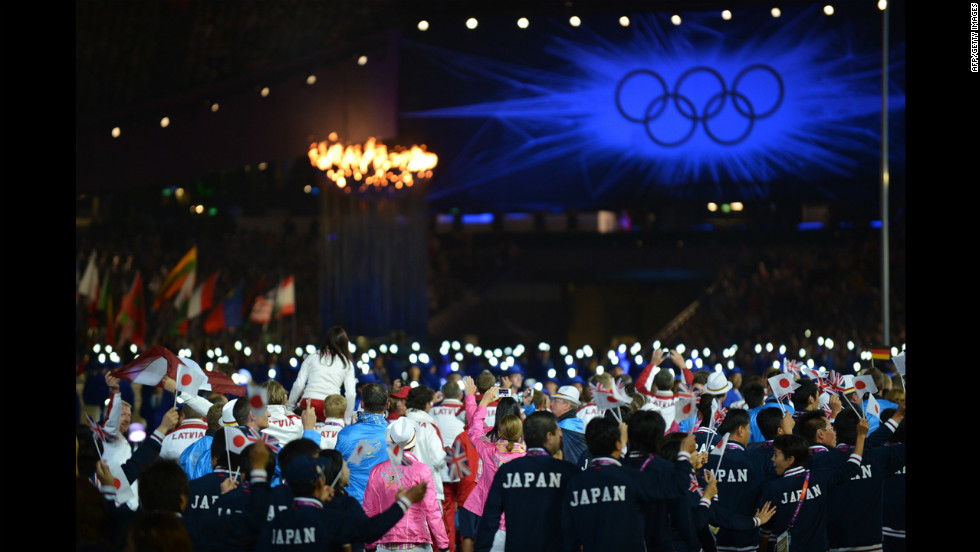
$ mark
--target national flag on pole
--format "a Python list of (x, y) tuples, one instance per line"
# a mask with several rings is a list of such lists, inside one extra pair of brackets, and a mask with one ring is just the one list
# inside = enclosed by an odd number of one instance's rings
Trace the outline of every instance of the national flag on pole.
[(866, 410), (865, 408), (866, 415), (869, 414), (874, 416), (880, 418), (881, 413), (881, 409), (880, 405), (873, 395), (869, 395)]
[(253, 416), (257, 418), (265, 416), (267, 412), (268, 394), (267, 388), (256, 385), (248, 385), (248, 397)]
[(621, 388), (614, 384), (614, 389), (609, 389), (599, 382), (592, 382), (590, 386), (595, 404), (599, 411), (604, 411), (621, 407), (630, 404), (633, 400), (626, 394), (624, 386)]
[(183, 257), (168, 274), (161, 285), (158, 293), (154, 299), (154, 310), (159, 308), (163, 300), (174, 296), (179, 290), (183, 288), (186, 280), (192, 274), (196, 272), (197, 258), (197, 250), (195, 245)]
[(104, 443), (108, 440), (108, 438), (102, 426), (97, 422), (86, 412), (87, 423), (94, 436)]
[[(728, 440), (729, 442), (730, 433), (726, 433), (720, 441), (715, 445), (714, 445), (708, 455), (716, 455), (723, 456), (727, 446)], [(720, 463), (721, 458), (719, 458)]]
[(292, 274), (280, 283), (276, 294), (275, 303), (275, 316), (277, 319), (283, 316), (291, 315), (295, 313), (295, 297), (294, 280)]
[(890, 360), (891, 356), (890, 350), (886, 349), (871, 349), (872, 359), (877, 360)]
[(194, 361), (190, 359), (182, 357), (177, 357), (180, 361), (177, 371), (177, 376), (175, 379), (178, 390), (183, 391), (189, 394), (196, 395), (200, 389), (208, 380), (207, 376), (203, 369)]
[(896, 368), (899, 374), (903, 376), (905, 375), (905, 359), (906, 357), (904, 349), (901, 353), (892, 357), (892, 361)]
[(459, 480), (471, 474), (465, 450), (461, 441), (458, 439), (454, 441), (450, 454), (447, 454), (446, 461), (451, 480)]
[(214, 294), (219, 271), (215, 271), (212, 275), (207, 278), (202, 284), (196, 287), (190, 297), (190, 301), (188, 307), (187, 318), (192, 319), (211, 308), (214, 302)]
[(170, 375), (175, 379), (180, 361), (176, 355), (165, 347), (157, 345), (149, 348), (127, 365), (110, 371), (111, 376), (144, 385), (156, 386), (165, 375)]
[(832, 417), (832, 410), (829, 405), (830, 395), (827, 391), (820, 393), (819, 400), (819, 406), (828, 418), (828, 419)]
[(219, 302), (205, 318), (203, 327), (206, 335), (211, 335), (219, 332), (225, 328), (225, 319), (223, 302)]
[(720, 425), (723, 421), (727, 414), (727, 408), (721, 407), (716, 400), (714, 401), (712, 407), (712, 416), (711, 429), (716, 430)]
[(94, 250), (89, 257), (87, 265), (78, 286), (78, 295), (87, 297), (89, 301), (93, 301), (97, 299), (99, 294), (99, 276), (96, 261), (97, 254)]
[(789, 360), (788, 362), (784, 362), (784, 372), (791, 374), (800, 373), (800, 370), (807, 366), (800, 361), (794, 360)]
[(858, 376), (854, 378), (854, 388), (860, 398), (866, 393), (871, 394), (875, 394), (878, 390), (871, 375), (864, 375), (862, 376)]
[(799, 387), (799, 383), (798, 385), (789, 374), (784, 373), (769, 378), (768, 381), (772, 390), (778, 400), (784, 396), (789, 394)]
[(247, 435), (237, 426), (224, 426), (223, 430), (225, 434), (226, 447), (229, 452), (237, 454), (241, 454), (242, 452), (255, 439), (249, 439)]
[(249, 318), (251, 322), (262, 324), (267, 324), (270, 322), (275, 303), (275, 290), (271, 290), (266, 295), (256, 298)]
[(830, 390), (836, 393), (843, 393), (847, 389), (845, 376), (833, 370), (831, 370), (827, 380), (830, 385)]
[(121, 464), (109, 465), (109, 469), (114, 480), (113, 484), (116, 489), (116, 493), (115, 502), (117, 506), (127, 503), (136, 498), (128, 479), (123, 470)]
[(227, 297), (222, 303), (225, 327), (230, 328), (238, 328), (242, 326), (243, 322), (243, 299), (242, 286), (240, 282), (236, 287)]
[(115, 323), (120, 326), (119, 341), (120, 345), (128, 340), (139, 348), (145, 347), (146, 321), (141, 273), (138, 271), (128, 293), (123, 297)]
[(255, 302), (256, 298), (260, 297), (261, 290), (265, 287), (265, 278), (261, 277), (258, 282), (247, 295), (242, 303), (242, 308), (241, 313), (243, 317), (250, 312)]
[(280, 447), (279, 440), (268, 433), (256, 431), (254, 428), (249, 428), (248, 437), (251, 443), (262, 442), (274, 452), (278, 454)]
[(115, 332), (114, 303), (110, 286), (111, 274), (107, 274), (102, 283), (102, 287), (99, 297), (97, 310), (105, 312), (106, 328), (106, 341), (110, 343), (115, 343)]
[(689, 393), (685, 395), (678, 395), (677, 399), (674, 406), (675, 410), (675, 418), (678, 422), (695, 416), (696, 412), (695, 401), (692, 394)]

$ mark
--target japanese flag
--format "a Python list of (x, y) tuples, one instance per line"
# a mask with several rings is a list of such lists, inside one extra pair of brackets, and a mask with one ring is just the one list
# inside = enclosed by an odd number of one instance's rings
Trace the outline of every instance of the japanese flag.
[(121, 466), (121, 465), (108, 466), (113, 477), (116, 490), (116, 496), (115, 501), (116, 505), (125, 504), (136, 498), (133, 490)]
[(389, 444), (387, 448), (387, 455), (390, 462), (392, 466), (399, 466), (403, 464), (404, 460), (404, 451), (403, 447), (397, 444)]
[(201, 388), (208, 380), (206, 374), (196, 362), (188, 358), (178, 357), (181, 363), (178, 365), (176, 382), (178, 390), (183, 391), (189, 394), (196, 395)]
[(710, 455), (716, 455), (723, 456), (728, 444), (730, 433), (726, 433), (719, 443), (713, 447), (709, 454)]
[(854, 388), (859, 397), (863, 397), (864, 393), (872, 394), (876, 393), (878, 390), (871, 375), (864, 375), (862, 376), (858, 376), (854, 378)]
[(687, 419), (695, 416), (695, 402), (693, 397), (689, 394), (686, 396), (679, 396), (675, 404), (675, 419), (679, 421)]
[(866, 411), (865, 410), (866, 416), (869, 414), (879, 418), (881, 413), (881, 408), (879, 404), (873, 395), (869, 395)]
[(260, 418), (265, 416), (267, 412), (268, 392), (267, 388), (261, 386), (249, 385), (248, 388), (248, 398), (252, 413), (255, 418)]
[(768, 382), (777, 399), (787, 395), (799, 387), (799, 384), (795, 382), (789, 374), (780, 374), (769, 378)]
[(227, 450), (232, 453), (241, 454), (244, 449), (254, 441), (248, 438), (244, 432), (237, 427), (231, 426), (225, 426), (224, 429)]
[(892, 357), (892, 361), (894, 364), (898, 372), (903, 376), (905, 375), (905, 352), (904, 349), (901, 353)]

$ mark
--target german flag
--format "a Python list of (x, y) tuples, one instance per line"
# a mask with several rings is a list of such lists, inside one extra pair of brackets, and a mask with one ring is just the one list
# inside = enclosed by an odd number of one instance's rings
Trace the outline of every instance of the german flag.
[(890, 350), (886, 349), (871, 349), (872, 359), (877, 360), (888, 360), (891, 358), (891, 354)]

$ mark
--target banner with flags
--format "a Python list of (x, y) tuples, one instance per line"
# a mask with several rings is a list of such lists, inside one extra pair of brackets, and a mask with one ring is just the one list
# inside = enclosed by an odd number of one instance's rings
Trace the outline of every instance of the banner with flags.
[(291, 274), (281, 282), (276, 293), (275, 304), (275, 318), (279, 319), (281, 317), (295, 314), (295, 293), (294, 280)]
[(214, 295), (219, 271), (215, 271), (212, 275), (208, 277), (205, 281), (195, 288), (189, 299), (187, 314), (187, 319), (193, 319), (205, 311), (211, 308), (214, 302)]
[(142, 349), (145, 345), (146, 327), (146, 319), (141, 272), (138, 271), (128, 293), (123, 297), (115, 324), (120, 326), (119, 339), (118, 343), (121, 344), (127, 341)]
[(158, 293), (154, 299), (154, 309), (159, 309), (163, 300), (171, 298), (183, 288), (187, 279), (192, 274), (196, 273), (197, 257), (197, 250), (194, 245), (168, 274), (160, 286)]

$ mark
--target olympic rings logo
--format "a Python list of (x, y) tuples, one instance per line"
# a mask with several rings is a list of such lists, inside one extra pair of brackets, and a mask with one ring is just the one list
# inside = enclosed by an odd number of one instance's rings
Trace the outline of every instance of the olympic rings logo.
[[(647, 134), (654, 143), (664, 147), (675, 147), (688, 141), (700, 125), (711, 140), (721, 145), (734, 145), (744, 140), (752, 131), (756, 121), (771, 116), (780, 106), (784, 97), (784, 84), (779, 74), (772, 68), (763, 64), (754, 64), (743, 69), (735, 78), (730, 89), (717, 71), (705, 66), (694, 67), (681, 74), (671, 91), (662, 77), (654, 71), (643, 69), (634, 70), (624, 76), (617, 85), (615, 98), (618, 111), (623, 117), (632, 122), (643, 124)], [(769, 73), (778, 85), (778, 97), (765, 110), (759, 110), (738, 88), (744, 77), (758, 71)], [(699, 73), (707, 75), (717, 81), (720, 90), (708, 98), (700, 112), (689, 97), (681, 94), (681, 87), (690, 77)], [(643, 86), (638, 82), (645, 77), (651, 77), (659, 86), (660, 93), (652, 98), (644, 110), (627, 111), (623, 104), (623, 91), (626, 86)], [(729, 98), (737, 113), (747, 121), (746, 128), (734, 138), (720, 137), (709, 121), (718, 117)], [(668, 141), (655, 135), (655, 129), (662, 134), (663, 128), (657, 128), (657, 121), (671, 106), (683, 118), (690, 122), (690, 126), (680, 139)]]

